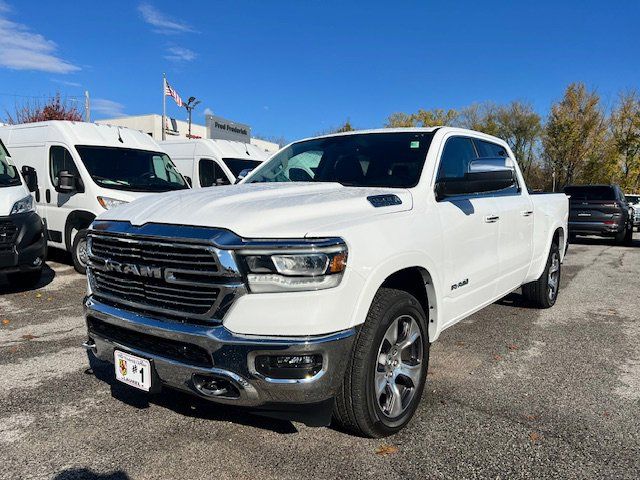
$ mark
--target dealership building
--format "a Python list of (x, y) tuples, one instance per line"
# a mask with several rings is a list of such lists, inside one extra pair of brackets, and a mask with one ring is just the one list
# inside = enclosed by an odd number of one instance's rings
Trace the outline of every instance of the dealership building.
[[(191, 123), (191, 137), (231, 140), (251, 144), (269, 153), (275, 153), (281, 147), (275, 143), (251, 137), (251, 126), (236, 122), (214, 115), (206, 115), (206, 125)], [(162, 140), (162, 116), (157, 114), (148, 114), (144, 115), (130, 116), (97, 120), (96, 123), (125, 127), (141, 131), (158, 141)], [(174, 137), (188, 137), (189, 128), (188, 122), (167, 117), (165, 123), (165, 134), (167, 139)]]

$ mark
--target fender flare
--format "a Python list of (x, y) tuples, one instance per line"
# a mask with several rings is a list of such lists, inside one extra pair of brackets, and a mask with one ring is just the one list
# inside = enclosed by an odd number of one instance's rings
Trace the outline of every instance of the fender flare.
[(96, 215), (88, 211), (80, 210), (73, 210), (68, 216), (65, 225), (65, 230), (64, 234), (65, 244), (67, 251), (71, 251), (72, 247), (71, 239), (71, 235), (73, 228), (81, 229), (88, 228), (96, 217)]
[(364, 323), (375, 295), (387, 278), (397, 272), (410, 268), (417, 268), (421, 270), (425, 284), (429, 305), (429, 311), (425, 313), (427, 317), (430, 343), (434, 341), (440, 332), (441, 319), (439, 313), (441, 293), (440, 288), (441, 282), (434, 262), (426, 253), (419, 251), (410, 251), (391, 257), (379, 264), (374, 270), (367, 274), (364, 287), (359, 295), (349, 326), (354, 327)]
[(559, 222), (555, 222), (549, 230), (544, 251), (545, 253), (539, 265), (534, 268), (532, 264), (532, 271), (535, 273), (529, 277), (530, 281), (536, 281), (543, 273), (555, 234), (560, 229), (559, 247), (561, 262), (564, 260), (568, 238), (566, 226)]

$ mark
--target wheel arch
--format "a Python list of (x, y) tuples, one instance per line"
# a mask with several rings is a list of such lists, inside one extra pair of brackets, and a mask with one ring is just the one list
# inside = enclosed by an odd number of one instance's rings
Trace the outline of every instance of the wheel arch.
[(352, 326), (364, 323), (376, 293), (381, 287), (394, 288), (405, 291), (415, 296), (420, 302), (427, 316), (429, 341), (433, 342), (439, 334), (439, 285), (434, 265), (426, 260), (422, 255), (408, 255), (401, 259), (394, 259), (378, 267), (369, 277), (361, 294), (355, 310)]
[(72, 247), (72, 242), (71, 235), (74, 228), (79, 230), (81, 229), (88, 228), (96, 217), (96, 215), (90, 212), (82, 210), (75, 210), (68, 215), (65, 225), (64, 239), (67, 251), (71, 251)]

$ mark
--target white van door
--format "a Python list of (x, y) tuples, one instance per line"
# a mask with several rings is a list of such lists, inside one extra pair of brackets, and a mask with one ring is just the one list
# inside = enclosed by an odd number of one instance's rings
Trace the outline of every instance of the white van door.
[[(66, 249), (65, 236), (65, 228), (68, 216), (73, 210), (86, 210), (83, 206), (86, 202), (85, 186), (80, 176), (79, 171), (71, 153), (66, 146), (59, 144), (48, 144), (48, 156), (49, 174), (46, 179), (47, 185), (45, 192), (45, 200), (47, 204), (46, 213), (47, 226), (49, 231), (50, 244), (57, 247)], [(70, 194), (58, 192), (59, 173), (66, 171), (76, 176), (76, 192)]]

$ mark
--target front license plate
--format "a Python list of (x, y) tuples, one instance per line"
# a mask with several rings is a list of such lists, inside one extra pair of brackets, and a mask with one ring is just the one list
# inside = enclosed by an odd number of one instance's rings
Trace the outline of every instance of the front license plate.
[(129, 385), (145, 391), (149, 391), (151, 387), (151, 366), (150, 361), (115, 349), (114, 354), (115, 373), (116, 379)]

